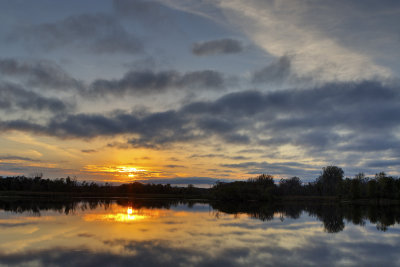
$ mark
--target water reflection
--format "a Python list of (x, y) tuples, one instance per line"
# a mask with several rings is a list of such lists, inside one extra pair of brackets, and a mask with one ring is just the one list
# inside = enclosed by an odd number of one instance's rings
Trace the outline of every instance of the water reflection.
[(397, 252), (400, 245), (400, 208), (395, 206), (331, 205), (297, 203), (293, 204), (221, 203), (204, 203), (173, 200), (113, 199), (54, 200), (46, 199), (0, 199), (0, 265), (39, 266), (193, 266), (263, 266), (267, 265), (286, 266), (316, 265), (321, 266), (349, 265), (394, 266), (399, 262), (400, 258)]
[(304, 211), (310, 216), (316, 218), (323, 223), (324, 230), (329, 233), (336, 233), (345, 229), (345, 221), (357, 225), (364, 226), (366, 219), (377, 226), (377, 230), (386, 231), (389, 227), (400, 223), (400, 207), (397, 205), (349, 205), (331, 204), (305, 203), (301, 204), (297, 203), (275, 204), (245, 203), (212, 203), (211, 206), (218, 211), (230, 214), (246, 214), (253, 218), (265, 221), (271, 220), (278, 215), (281, 220), (287, 218), (298, 219)]
[[(376, 225), (377, 229), (383, 231), (387, 231), (389, 227), (400, 223), (400, 206), (396, 205), (351, 205), (304, 203), (282, 203), (278, 204), (264, 203), (228, 203), (217, 202), (209, 204), (214, 217), (219, 218), (221, 214), (232, 214), (236, 218), (240, 215), (244, 214), (252, 218), (264, 221), (270, 221), (277, 217), (282, 221), (287, 218), (294, 219), (300, 218), (301, 214), (304, 212), (322, 222), (325, 231), (329, 233), (336, 233), (344, 230), (345, 226), (345, 222), (357, 225), (364, 226), (367, 221)], [(155, 199), (149, 200), (137, 199), (133, 200), (127, 199), (0, 199), (0, 210), (9, 211), (16, 213), (21, 213), (28, 212), (39, 217), (44, 211), (53, 211), (67, 215), (77, 212), (100, 209), (105, 211), (103, 213), (87, 214), (84, 216), (85, 220), (90, 221), (100, 220), (109, 221), (119, 221), (124, 222), (149, 218), (155, 218), (161, 215), (163, 209), (168, 210), (179, 206), (183, 206), (190, 210), (195, 204), (201, 202), (180, 200), (167, 200)], [(118, 208), (110, 209), (112, 203), (117, 204)]]

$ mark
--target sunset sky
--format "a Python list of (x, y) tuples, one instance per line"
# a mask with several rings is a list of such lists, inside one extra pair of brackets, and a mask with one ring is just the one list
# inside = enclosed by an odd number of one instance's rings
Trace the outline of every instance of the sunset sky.
[(369, 176), (381, 171), (400, 176), (400, 2), (396, 0), (158, 0), (151, 1), (119, 0), (56, 1), (52, 0), (0, 0), (0, 176), (29, 175), (42, 172), (45, 178), (76, 176), (78, 180), (106, 182), (129, 182), (133, 180), (182, 184), (213, 184), (216, 180), (245, 179), (263, 173), (275, 175), (277, 179), (297, 176), (306, 181), (314, 180), (325, 165), (341, 166), (348, 177), (362, 171)]

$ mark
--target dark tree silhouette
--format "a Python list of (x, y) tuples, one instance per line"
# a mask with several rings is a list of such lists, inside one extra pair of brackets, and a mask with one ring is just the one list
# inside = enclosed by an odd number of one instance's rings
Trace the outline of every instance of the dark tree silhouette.
[(321, 192), (324, 195), (330, 195), (328, 196), (339, 195), (341, 192), (341, 184), (343, 180), (344, 172), (340, 167), (334, 166), (328, 166), (323, 168), (323, 172), (317, 180), (317, 182), (320, 186)]
[(303, 193), (302, 183), (299, 177), (293, 177), (292, 178), (286, 179), (281, 179), (279, 185), (280, 193), (284, 195), (299, 195)]

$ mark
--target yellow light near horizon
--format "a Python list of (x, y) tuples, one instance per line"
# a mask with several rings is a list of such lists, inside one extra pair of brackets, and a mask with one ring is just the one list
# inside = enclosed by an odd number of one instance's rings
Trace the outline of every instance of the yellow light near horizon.
[(136, 168), (123, 166), (118, 166), (117, 168), (119, 172), (124, 172), (122, 173), (127, 172), (137, 172), (138, 170)]
[(133, 212), (132, 208), (128, 208), (127, 211), (128, 214), (132, 214)]
[(119, 166), (103, 166), (89, 165), (84, 168), (88, 171), (98, 173), (110, 173), (115, 176), (125, 176), (125, 175), (131, 178), (139, 175), (140, 177), (139, 173), (144, 174), (148, 172), (147, 170), (129, 166), (117, 165)]

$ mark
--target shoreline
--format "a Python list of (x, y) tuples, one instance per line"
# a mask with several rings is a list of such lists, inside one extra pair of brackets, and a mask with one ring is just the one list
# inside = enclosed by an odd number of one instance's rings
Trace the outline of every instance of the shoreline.
[(144, 194), (122, 193), (118, 194), (112, 193), (83, 192), (47, 192), (25, 191), (0, 191), (0, 199), (8, 198), (21, 199), (27, 198), (42, 199), (136, 199), (147, 200), (180, 200), (206, 202), (219, 202), (242, 203), (253, 203), (251, 204), (260, 203), (289, 203), (293, 202), (293, 204), (299, 203), (311, 203), (317, 201), (321, 204), (333, 204), (380, 205), (400, 205), (400, 200), (396, 199), (349, 199), (332, 196), (287, 196), (279, 197), (269, 201), (249, 200), (236, 200), (232, 199), (228, 201), (213, 198), (213, 197), (201, 195), (160, 194), (154, 194), (142, 193)]

